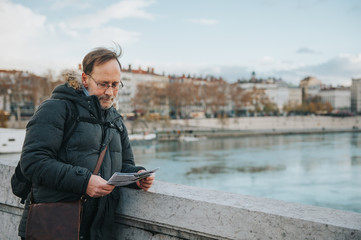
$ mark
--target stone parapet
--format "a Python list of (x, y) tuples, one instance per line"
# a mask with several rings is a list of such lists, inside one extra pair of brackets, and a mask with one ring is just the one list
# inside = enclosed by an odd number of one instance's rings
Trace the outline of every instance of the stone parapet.
[(20, 239), (17, 235), (19, 222), (21, 217), (23, 206), (20, 202), (20, 199), (13, 195), (12, 190), (11, 192), (10, 182), (12, 174), (13, 174), (16, 167), (3, 164), (0, 164), (0, 223), (1, 221), (0, 228), (0, 239)]
[[(120, 204), (117, 209), (116, 226), (116, 239), (159, 239), (166, 240), (189, 239), (303, 239), (361, 239), (361, 214), (352, 212), (336, 210), (256, 197), (203, 189), (164, 182), (156, 181), (153, 187), (147, 192), (122, 187)], [(17, 239), (17, 228), (20, 218), (22, 205), (18, 203), (19, 199), (12, 195), (10, 188), (10, 179), (15, 167), (6, 165), (0, 163), (0, 174), (1, 178), (0, 195), (0, 239)]]
[(122, 225), (118, 233), (121, 239), (134, 239), (130, 236), (136, 236), (140, 234), (148, 239), (361, 239), (361, 214), (357, 213), (311, 206), (275, 200), (203, 189), (157, 181), (150, 191), (146, 192), (129, 189), (122, 189), (121, 204), (118, 209), (118, 223)]

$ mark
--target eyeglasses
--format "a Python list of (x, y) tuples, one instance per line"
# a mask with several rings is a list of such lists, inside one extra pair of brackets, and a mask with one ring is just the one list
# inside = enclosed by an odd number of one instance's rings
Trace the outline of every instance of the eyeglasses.
[(122, 82), (122, 81), (112, 83), (112, 84), (105, 83), (103, 82), (99, 83), (96, 81), (95, 80), (89, 73), (88, 75), (96, 84), (98, 89), (106, 91), (109, 87), (111, 87), (113, 91), (118, 90), (124, 87), (123, 83)]

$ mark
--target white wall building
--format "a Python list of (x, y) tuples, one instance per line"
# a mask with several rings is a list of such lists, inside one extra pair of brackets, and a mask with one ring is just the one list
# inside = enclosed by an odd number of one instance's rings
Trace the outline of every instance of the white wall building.
[[(288, 86), (283, 82), (270, 79), (264, 82), (241, 82), (239, 83), (239, 87), (245, 90), (252, 90), (253, 88), (260, 89), (264, 89), (267, 96), (270, 100), (272, 102), (276, 104), (278, 108), (282, 113), (283, 109), (283, 106), (288, 104), (288, 103), (290, 99), (290, 92)], [(292, 95), (292, 99), (296, 98), (295, 97), (292, 91), (291, 93)]]
[(283, 110), (283, 106), (287, 104), (289, 99), (289, 92), (287, 87), (279, 86), (278, 86), (275, 88), (266, 89), (265, 93), (266, 93), (270, 100), (277, 105), (278, 109), (282, 112)]
[(165, 85), (169, 82), (169, 78), (167, 76), (159, 75), (154, 73), (154, 69), (149, 69), (145, 71), (140, 68), (137, 70), (132, 70), (129, 66), (129, 69), (122, 69), (121, 78), (122, 83), (123, 81), (124, 87), (118, 93), (118, 111), (122, 114), (133, 113), (134, 109), (132, 105), (132, 99), (135, 96), (137, 88), (137, 84), (142, 83), (149, 82), (155, 82), (161, 85)]
[(350, 88), (333, 88), (329, 89), (323, 89), (318, 93), (321, 97), (323, 103), (329, 102), (334, 110), (345, 110), (349, 111), (351, 107), (351, 93)]
[(292, 106), (297, 106), (301, 104), (302, 104), (302, 92), (301, 88), (295, 87), (289, 87), (288, 90), (288, 104)]
[(352, 79), (351, 92), (351, 111), (357, 113), (361, 113), (361, 78), (357, 79)]

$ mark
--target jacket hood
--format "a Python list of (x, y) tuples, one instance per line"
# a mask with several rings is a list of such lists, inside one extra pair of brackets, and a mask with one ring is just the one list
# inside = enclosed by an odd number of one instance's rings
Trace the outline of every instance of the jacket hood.
[[(51, 98), (56, 99), (65, 99), (70, 100), (74, 102), (78, 102), (79, 104), (85, 106), (85, 108), (88, 104), (89, 100), (98, 101), (99, 106), (100, 104), (97, 97), (95, 96), (90, 96), (90, 97), (85, 95), (83, 90), (83, 86), (81, 78), (81, 74), (77, 71), (73, 70), (67, 70), (62, 73), (63, 81), (64, 79), (65, 84), (62, 85), (55, 88), (52, 94)], [(113, 104), (113, 107), (116, 111), (118, 108), (117, 102), (116, 100)], [(86, 101), (80, 101), (79, 103), (80, 98), (81, 98)]]
[(69, 100), (78, 104), (86, 108), (87, 108), (89, 100), (97, 102), (100, 105), (99, 101), (96, 96), (85, 96), (84, 92), (81, 90), (75, 89), (72, 87), (67, 84), (69, 83), (65, 83), (65, 84), (57, 86), (53, 91), (51, 98), (54, 99), (62, 99)]
[(64, 99), (69, 100), (73, 102), (75, 102), (85, 107), (87, 106), (87, 100), (85, 95), (82, 90), (81, 76), (79, 72), (74, 70), (67, 70), (62, 73), (62, 77), (63, 79), (65, 84), (56, 87), (53, 91), (51, 98), (54, 99)]

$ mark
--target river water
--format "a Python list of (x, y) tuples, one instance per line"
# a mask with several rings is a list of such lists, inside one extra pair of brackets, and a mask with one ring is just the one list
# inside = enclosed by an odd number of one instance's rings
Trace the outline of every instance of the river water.
[[(357, 212), (361, 213), (361, 133), (330, 133), (326, 134), (306, 134), (267, 136), (257, 136), (234, 138), (208, 139), (195, 142), (167, 142), (145, 145), (133, 145), (137, 165), (142, 165), (148, 169), (160, 167), (156, 175), (156, 179), (169, 182), (204, 188), (256, 196), (337, 209)], [(21, 154), (1, 154), (0, 163), (15, 165)]]
[(158, 143), (154, 145), (139, 145), (133, 147), (137, 164), (150, 168), (161, 167), (156, 174), (156, 179), (169, 182), (248, 195), (256, 196), (337, 209), (357, 212), (361, 212), (361, 133), (329, 133), (327, 134), (281, 135), (275, 136), (258, 136), (234, 138), (209, 139), (196, 142), (172, 142)]

